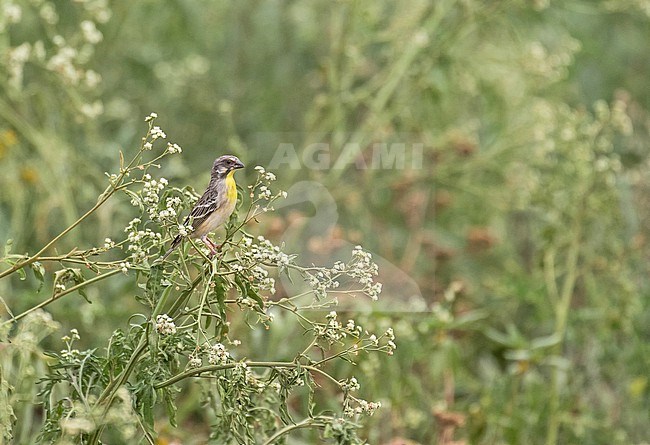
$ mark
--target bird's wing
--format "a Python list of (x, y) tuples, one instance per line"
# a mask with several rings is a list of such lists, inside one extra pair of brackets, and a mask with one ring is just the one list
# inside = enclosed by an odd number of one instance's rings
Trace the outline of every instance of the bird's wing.
[[(196, 203), (189, 214), (184, 221), (185, 226), (191, 219), (192, 223), (192, 228), (195, 229), (201, 225), (213, 212), (220, 207), (218, 190), (210, 185)], [(183, 238), (180, 234), (173, 239), (170, 248), (164, 255), (162, 259), (166, 259), (171, 253), (181, 242)]]
[(219, 208), (219, 202), (220, 202), (217, 190), (210, 186), (199, 199), (184, 222), (185, 225), (192, 219), (192, 227), (195, 229), (201, 225), (208, 217), (212, 213)]

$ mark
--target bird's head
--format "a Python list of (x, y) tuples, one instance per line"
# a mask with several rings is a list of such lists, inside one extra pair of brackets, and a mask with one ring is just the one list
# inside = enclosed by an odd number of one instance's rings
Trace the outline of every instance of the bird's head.
[(244, 165), (236, 156), (230, 155), (223, 155), (215, 160), (211, 171), (212, 177), (223, 177), (233, 170), (239, 169), (244, 167)]

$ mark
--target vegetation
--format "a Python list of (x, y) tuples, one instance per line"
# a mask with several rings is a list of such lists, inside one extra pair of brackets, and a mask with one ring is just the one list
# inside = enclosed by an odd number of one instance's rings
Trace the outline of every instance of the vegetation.
[[(618, 444), (643, 443), (649, 435), (650, 370), (647, 269), (649, 220), (647, 141), (650, 132), (647, 53), (650, 7), (641, 0), (501, 1), (470, 0), (221, 2), (179, 0), (166, 2), (3, 0), (0, 4), (0, 236), (4, 248), (0, 270), (0, 435), (6, 443), (325, 443)], [(215, 237), (223, 250), (213, 258), (190, 240), (164, 263), (160, 259), (206, 182), (210, 162), (223, 153), (237, 154), (248, 167), (238, 173), (239, 209)]]

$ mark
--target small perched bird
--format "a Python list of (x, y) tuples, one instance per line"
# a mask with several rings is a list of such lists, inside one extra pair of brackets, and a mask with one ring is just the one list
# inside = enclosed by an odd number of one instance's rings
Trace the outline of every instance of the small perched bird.
[[(235, 170), (243, 168), (244, 164), (235, 156), (229, 155), (223, 155), (215, 160), (211, 172), (211, 177), (208, 187), (196, 203), (185, 220), (184, 225), (191, 221), (192, 232), (188, 236), (200, 239), (209, 249), (213, 256), (219, 248), (206, 236), (227, 221), (234, 210), (237, 199), (237, 191), (234, 176)], [(166, 259), (173, 250), (181, 243), (183, 236), (179, 235), (172, 241), (170, 249), (165, 254), (162, 259)]]

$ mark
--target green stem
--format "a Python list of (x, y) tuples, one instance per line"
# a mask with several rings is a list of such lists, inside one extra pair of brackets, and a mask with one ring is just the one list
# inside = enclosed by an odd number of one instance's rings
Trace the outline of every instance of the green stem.
[[(202, 373), (231, 369), (242, 364), (239, 362), (235, 362), (222, 365), (209, 365), (189, 370), (154, 385), (154, 389), (160, 389), (174, 384), (186, 378), (195, 376)], [(303, 368), (315, 373), (319, 374), (334, 383), (337, 387), (341, 388), (341, 383), (324, 371), (314, 366), (291, 362), (244, 362), (247, 367), (281, 368)]]
[(145, 351), (148, 344), (147, 341), (147, 335), (143, 335), (139, 343), (122, 373), (106, 387), (99, 397), (96, 403), (97, 406), (105, 402), (104, 408), (100, 417), (98, 427), (93, 433), (88, 442), (89, 445), (93, 445), (98, 443), (105, 426), (102, 423), (112, 403), (118, 388), (120, 388), (128, 379), (135, 366), (136, 363), (141, 354)]
[[(561, 340), (550, 352), (555, 355), (561, 353), (566, 333), (568, 316), (574, 289), (578, 275), (578, 264), (582, 234), (581, 226), (582, 220), (578, 215), (574, 221), (574, 236), (571, 241), (567, 255), (566, 266), (566, 275), (559, 294), (559, 299), (556, 306), (556, 324), (554, 334), (558, 336)], [(560, 423), (560, 386), (562, 370), (557, 366), (553, 368), (551, 380), (551, 389), (549, 403), (549, 417), (546, 441), (546, 445), (556, 445), (558, 439)], [(557, 292), (557, 289), (551, 288), (550, 293)]]
[[(413, 40), (404, 47), (399, 56), (387, 69), (384, 81), (368, 103), (368, 118), (361, 122), (357, 129), (350, 137), (348, 142), (354, 149), (343, 151), (329, 173), (329, 177), (335, 181), (339, 179), (366, 145), (372, 137), (372, 130), (378, 126), (381, 122), (385, 108), (403, 80), (408, 74), (409, 70), (420, 54), (426, 50), (432, 50), (427, 45), (419, 44)], [(450, 1), (441, 1), (434, 9), (431, 17), (426, 19), (422, 25), (423, 30), (434, 30), (438, 28), (440, 23), (454, 3)], [(416, 36), (411, 36), (412, 40)]]
[(94, 283), (119, 273), (122, 270), (116, 269), (78, 284), (72, 287), (54, 295), (48, 299), (34, 306), (18, 315), (11, 318), (3, 322), (2, 325), (10, 324), (23, 318), (32, 312), (48, 305), (66, 295)]
[(291, 431), (303, 428), (307, 428), (316, 427), (323, 428), (328, 424), (322, 420), (318, 418), (307, 418), (300, 422), (292, 425), (288, 425), (285, 427), (279, 430), (272, 436), (265, 441), (263, 445), (270, 445), (274, 443), (278, 438), (291, 432)]
[[(17, 262), (10, 268), (4, 271), (0, 272), (0, 279), (13, 273), (18, 270), (35, 262), (40, 259), (41, 255), (62, 238), (85, 220), (108, 200), (115, 192), (124, 188), (133, 182), (126, 184), (121, 183), (133, 167), (136, 162), (140, 159), (143, 150), (142, 146), (136, 155), (124, 169), (122, 160), (120, 163), (120, 173), (114, 183), (110, 184), (99, 197), (97, 203), (68, 227), (55, 237), (43, 247), (34, 255), (22, 261)], [(123, 158), (120, 151), (120, 159)]]
[(111, 185), (105, 190), (100, 199), (94, 206), (72, 224), (55, 237), (36, 253), (32, 256), (22, 261), (17, 262), (10, 268), (0, 273), (0, 279), (16, 271), (37, 261), (41, 255), (68, 233), (76, 227), (99, 208), (104, 202), (110, 198), (115, 190), (115, 187)]
[(168, 315), (172, 317), (185, 305), (188, 299), (194, 290), (203, 279), (203, 277), (200, 273), (193, 281), (188, 289), (184, 290), (174, 302), (167, 312)]

